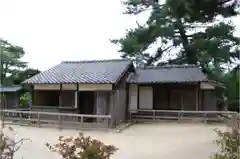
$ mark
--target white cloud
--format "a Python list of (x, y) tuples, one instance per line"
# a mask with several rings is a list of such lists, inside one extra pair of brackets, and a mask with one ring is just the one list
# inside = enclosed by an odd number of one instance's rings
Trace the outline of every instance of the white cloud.
[[(121, 55), (117, 52), (117, 47), (109, 42), (110, 37), (111, 38), (121, 37), (125, 33), (125, 29), (135, 25), (136, 18), (124, 16), (122, 13), (124, 9), (119, 0), (90, 1), (70, 0), (0, 0), (0, 37), (8, 40), (13, 43), (24, 47), (26, 51), (26, 55), (23, 59), (29, 62), (29, 67), (38, 68), (42, 70), (46, 69), (64, 60), (79, 60), (96, 59), (117, 58)], [(238, 33), (240, 35), (239, 30)]]

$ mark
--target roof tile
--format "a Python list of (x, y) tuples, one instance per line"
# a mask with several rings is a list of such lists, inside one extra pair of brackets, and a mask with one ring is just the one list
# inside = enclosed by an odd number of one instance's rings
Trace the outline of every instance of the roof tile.
[(201, 70), (201, 69), (194, 65), (168, 65), (164, 66), (156, 67), (140, 68), (136, 69), (136, 73), (131, 75), (127, 80), (130, 83), (163, 83), (182, 82), (193, 82), (204, 81), (207, 79)]
[(34, 84), (47, 84), (54, 83), (52, 84), (63, 83), (115, 83), (118, 79), (119, 76), (124, 72), (131, 62), (132, 61), (130, 61), (126, 59), (115, 59), (113, 60), (103, 60), (81, 61), (64, 61), (50, 69), (40, 73), (23, 82), (23, 83)]

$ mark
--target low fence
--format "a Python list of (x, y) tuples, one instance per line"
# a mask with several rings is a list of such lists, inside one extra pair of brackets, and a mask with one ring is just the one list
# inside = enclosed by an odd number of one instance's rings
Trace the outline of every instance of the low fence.
[(5, 122), (8, 122), (20, 124), (25, 124), (40, 127), (46, 127), (46, 126), (62, 128), (67, 128), (86, 129), (94, 129), (109, 128), (109, 124), (111, 117), (110, 115), (100, 115), (80, 114), (63, 113), (47, 112), (30, 111), (14, 110), (0, 110), (0, 112), (2, 115)]
[(168, 120), (177, 120), (182, 121), (180, 120), (202, 121), (206, 123), (208, 122), (206, 121), (217, 121), (230, 122), (227, 124), (236, 124), (236, 122), (239, 126), (239, 115), (237, 112), (225, 111), (194, 111), (174, 110), (142, 110), (136, 109), (138, 110), (130, 110), (130, 120), (148, 120), (146, 121), (153, 120), (163, 119)]

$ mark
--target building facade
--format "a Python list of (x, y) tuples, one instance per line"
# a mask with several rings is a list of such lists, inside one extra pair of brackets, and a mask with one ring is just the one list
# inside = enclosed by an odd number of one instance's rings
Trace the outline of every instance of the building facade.
[(58, 112), (84, 114), (111, 115), (111, 125), (114, 126), (128, 119), (129, 109), (148, 109), (171, 110), (217, 110), (217, 99), (214, 94), (214, 90), (219, 85), (215, 82), (209, 81), (200, 68), (192, 65), (180, 65), (156, 67), (144, 68), (135, 68), (132, 62), (126, 59), (118, 59), (116, 60), (75, 61), (65, 61), (24, 81), (24, 83), (32, 86), (30, 105), (30, 109), (36, 111)]

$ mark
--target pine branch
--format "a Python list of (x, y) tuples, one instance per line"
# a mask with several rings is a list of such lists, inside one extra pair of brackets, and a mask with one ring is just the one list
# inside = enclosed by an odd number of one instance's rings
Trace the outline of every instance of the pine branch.
[(164, 49), (162, 49), (163, 45), (158, 48), (156, 53), (155, 56), (151, 56), (147, 61), (146, 66), (149, 66), (150, 65), (160, 57), (164, 54), (163, 53), (167, 51), (173, 47), (173, 45), (170, 46)]

